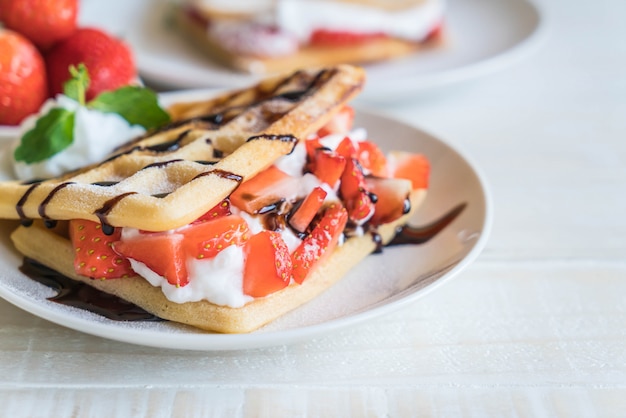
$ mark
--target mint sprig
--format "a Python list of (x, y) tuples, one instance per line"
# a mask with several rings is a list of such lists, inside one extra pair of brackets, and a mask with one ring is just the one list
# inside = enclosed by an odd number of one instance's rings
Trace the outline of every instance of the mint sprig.
[[(64, 94), (85, 107), (107, 113), (117, 113), (132, 125), (141, 125), (147, 130), (159, 127), (171, 121), (169, 115), (159, 106), (157, 96), (152, 90), (142, 87), (126, 86), (113, 91), (102, 93), (89, 102), (86, 102), (86, 94), (90, 81), (85, 65), (80, 63), (78, 67), (70, 66), (69, 71), (72, 77), (64, 85)], [(61, 108), (53, 108), (46, 114), (38, 119), (34, 128), (25, 133), (14, 153), (15, 160), (31, 164), (45, 160), (64, 150), (72, 144), (75, 119), (75, 112)]]
[(17, 161), (23, 161), (27, 163), (32, 163), (42, 161), (68, 147), (73, 142), (74, 112), (61, 108), (53, 108), (44, 116), (38, 119), (34, 128), (27, 132), (21, 139), (21, 143), (14, 152), (14, 156)]

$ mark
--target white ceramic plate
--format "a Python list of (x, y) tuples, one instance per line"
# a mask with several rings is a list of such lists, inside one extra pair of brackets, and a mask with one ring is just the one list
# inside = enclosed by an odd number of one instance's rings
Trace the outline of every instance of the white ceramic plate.
[[(416, 301), (457, 274), (475, 259), (485, 244), (490, 229), (491, 217), (491, 204), (484, 181), (466, 157), (442, 141), (418, 129), (376, 114), (359, 110), (355, 123), (368, 129), (369, 137), (376, 140), (385, 150), (402, 149), (426, 154), (432, 163), (431, 189), (424, 204), (410, 223), (417, 225), (429, 223), (460, 203), (466, 203), (467, 207), (456, 220), (426, 244), (384, 248), (383, 253), (370, 256), (339, 283), (318, 298), (251, 334), (232, 335), (214, 334), (168, 322), (117, 322), (88, 312), (46, 300), (56, 292), (23, 275), (19, 270), (22, 258), (13, 248), (8, 236), (17, 223), (0, 221), (0, 296), (24, 310), (58, 324), (83, 332), (115, 340), (156, 347), (203, 350), (242, 349), (289, 343), (367, 320)], [(166, 95), (165, 101), (190, 96)]]
[[(358, 99), (380, 101), (406, 99), (428, 89), (466, 80), (499, 70), (525, 56), (536, 46), (542, 24), (541, 13), (530, 0), (448, 0), (447, 28), (450, 41), (445, 49), (427, 52), (392, 62), (368, 66), (368, 85)], [(170, 0), (139, 0), (131, 2), (123, 0), (112, 0), (105, 2), (86, 0), (82, 5), (81, 21), (85, 24), (91, 24), (110, 29), (113, 33), (126, 39), (133, 47), (141, 75), (145, 80), (167, 88), (231, 87), (248, 86), (256, 77), (233, 72), (213, 63), (174, 30), (166, 17), (171, 6)]]

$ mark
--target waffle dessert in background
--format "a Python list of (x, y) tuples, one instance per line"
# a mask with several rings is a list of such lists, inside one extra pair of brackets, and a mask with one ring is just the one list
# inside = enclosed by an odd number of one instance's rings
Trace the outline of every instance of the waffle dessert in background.
[(243, 72), (262, 74), (272, 73), (313, 66), (328, 66), (343, 63), (368, 63), (388, 60), (412, 54), (424, 49), (439, 47), (444, 43), (443, 26), (445, 11), (445, 0), (269, 0), (253, 1), (185, 0), (174, 13), (177, 29), (184, 33), (212, 59), (224, 65)]

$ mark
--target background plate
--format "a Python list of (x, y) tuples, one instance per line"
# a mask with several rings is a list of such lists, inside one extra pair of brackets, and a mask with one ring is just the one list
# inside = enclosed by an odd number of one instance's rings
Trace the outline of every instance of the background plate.
[[(406, 99), (425, 90), (466, 80), (502, 69), (528, 54), (539, 42), (542, 24), (541, 14), (535, 5), (527, 0), (449, 0), (446, 25), (449, 35), (449, 44), (441, 50), (429, 51), (404, 59), (368, 66), (368, 85), (358, 100), (382, 101)], [(160, 87), (177, 89), (207, 87), (233, 87), (246, 86), (255, 81), (255, 77), (233, 72), (213, 63), (200, 52), (185, 41), (168, 22), (167, 15), (171, 7), (171, 1), (165, 0), (111, 0), (104, 2), (93, 0), (86, 0), (82, 3), (81, 24), (104, 27), (127, 40), (134, 49), (141, 77), (148, 83), (157, 83)]]
[[(382, 254), (372, 255), (354, 269), (339, 283), (317, 298), (254, 333), (237, 335), (214, 334), (169, 322), (116, 322), (92, 313), (51, 302), (46, 299), (54, 294), (52, 290), (29, 279), (20, 272), (21, 257), (12, 247), (9, 236), (16, 222), (0, 221), (0, 296), (23, 309), (52, 322), (83, 332), (115, 340), (156, 347), (203, 350), (240, 349), (290, 343), (370, 319), (417, 300), (458, 273), (476, 258), (486, 242), (491, 222), (491, 204), (484, 181), (466, 157), (440, 140), (420, 130), (389, 118), (365, 111), (357, 111), (356, 125), (368, 128), (369, 137), (378, 142), (384, 150), (399, 149), (427, 154), (432, 164), (431, 189), (424, 203), (411, 223), (417, 225), (428, 223), (463, 201), (468, 206), (458, 218), (434, 239), (423, 245), (386, 248)], [(184, 100), (193, 97), (186, 93), (162, 96), (163, 101)]]

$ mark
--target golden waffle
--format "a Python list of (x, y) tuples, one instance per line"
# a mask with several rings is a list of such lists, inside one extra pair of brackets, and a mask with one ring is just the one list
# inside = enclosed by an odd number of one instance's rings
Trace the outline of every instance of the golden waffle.
[(331, 68), (302, 71), (266, 80), (251, 88), (239, 90), (207, 101), (173, 106), (171, 112), (174, 122), (165, 128), (140, 138), (117, 150), (115, 155), (102, 163), (79, 170), (58, 178), (27, 183), (16, 181), (0, 183), (0, 218), (19, 219), (25, 224), (34, 219), (55, 220), (86, 219), (101, 222), (104, 227), (126, 226), (152, 231), (168, 230), (190, 223), (228, 196), (241, 182), (268, 167), (278, 158), (291, 152), (297, 141), (322, 127), (334, 113), (361, 90), (365, 80), (364, 71), (357, 67), (342, 65)]
[(240, 333), (251, 332), (311, 300), (340, 280), (351, 269), (380, 246), (390, 241), (395, 234), (397, 227), (406, 223), (421, 204), (426, 195), (425, 188), (411, 192), (411, 212), (391, 223), (380, 226), (377, 231), (380, 243), (368, 234), (347, 239), (342, 245), (338, 246), (314, 268), (301, 285), (294, 283), (283, 289), (262, 298), (258, 298), (240, 308), (216, 305), (205, 300), (180, 304), (171, 301), (166, 298), (160, 288), (153, 286), (140, 276), (110, 280), (94, 280), (76, 273), (73, 266), (74, 252), (72, 245), (68, 239), (37, 223), (30, 228), (18, 227), (11, 236), (13, 243), (22, 254), (35, 260), (70, 278), (87, 284), (102, 291), (122, 298), (161, 318), (193, 326), (201, 329), (226, 333)]

